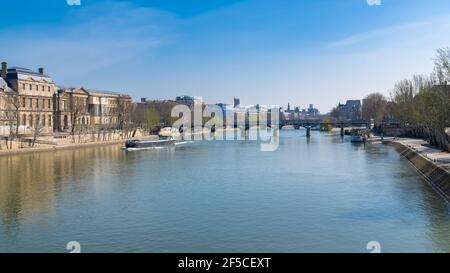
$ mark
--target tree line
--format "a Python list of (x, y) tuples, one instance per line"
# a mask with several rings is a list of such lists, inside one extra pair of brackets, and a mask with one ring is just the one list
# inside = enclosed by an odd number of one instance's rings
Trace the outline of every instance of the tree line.
[(415, 75), (408, 79), (403, 79), (395, 84), (389, 98), (379, 93), (371, 93), (363, 99), (362, 116), (365, 120), (373, 119), (375, 124), (375, 130), (381, 131), (385, 130), (387, 126), (395, 124), (401, 129), (397, 136), (419, 138), (426, 139), (432, 145), (437, 146), (450, 153), (450, 138), (448, 134), (450, 125), (450, 48), (438, 49), (435, 59), (434, 71), (427, 75)]

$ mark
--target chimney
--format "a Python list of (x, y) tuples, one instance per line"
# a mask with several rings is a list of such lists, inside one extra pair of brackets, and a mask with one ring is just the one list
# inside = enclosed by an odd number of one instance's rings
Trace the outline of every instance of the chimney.
[(144, 103), (148, 100), (146, 98), (141, 98), (141, 103)]
[(42, 67), (38, 69), (39, 73), (39, 74), (44, 75), (44, 67), (43, 69)]
[(6, 62), (2, 62), (1, 65), (1, 77), (5, 80), (6, 80), (7, 74), (7, 64)]

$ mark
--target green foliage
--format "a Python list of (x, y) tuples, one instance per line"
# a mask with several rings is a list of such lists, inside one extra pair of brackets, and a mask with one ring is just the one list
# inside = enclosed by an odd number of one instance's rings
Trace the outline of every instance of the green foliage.
[(147, 108), (149, 109), (145, 109), (143, 113), (143, 125), (145, 129), (149, 130), (153, 130), (160, 125), (160, 116), (158, 112), (155, 108)]
[(327, 118), (325, 119), (324, 119), (320, 126), (320, 130), (323, 131), (325, 131), (330, 132), (333, 128), (332, 124), (331, 124), (329, 119)]

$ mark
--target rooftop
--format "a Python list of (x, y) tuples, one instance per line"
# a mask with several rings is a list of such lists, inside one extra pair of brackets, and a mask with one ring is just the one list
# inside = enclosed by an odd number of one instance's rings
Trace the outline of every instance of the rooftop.
[(112, 96), (117, 96), (122, 95), (121, 93), (117, 92), (109, 91), (99, 90), (83, 88), (84, 89), (91, 94), (99, 95)]
[(61, 86), (62, 85), (58, 86), (59, 92), (61, 92), (65, 90), (69, 90), (82, 89), (89, 93), (89, 94), (99, 96), (114, 96), (114, 97), (118, 96), (129, 97), (129, 95), (117, 92), (101, 90), (90, 89), (82, 87), (75, 87)]
[(31, 78), (35, 80), (44, 80), (48, 82), (52, 82), (53, 84), (53, 81), (50, 76), (49, 76), (45, 74), (41, 74), (37, 71), (33, 71), (29, 69), (21, 67), (12, 67), (7, 69), (7, 79), (9, 80), (20, 79), (27, 80)]
[(7, 82), (2, 78), (0, 76), (0, 90), (5, 91), (12, 91), (12, 90), (9, 86)]
[(40, 74), (39, 72), (35, 71), (33, 71), (27, 68), (17, 67), (10, 67), (12, 68), (8, 68), (7, 72), (10, 73), (16, 73), (32, 75), (38, 76), (49, 77), (51, 77), (45, 74)]

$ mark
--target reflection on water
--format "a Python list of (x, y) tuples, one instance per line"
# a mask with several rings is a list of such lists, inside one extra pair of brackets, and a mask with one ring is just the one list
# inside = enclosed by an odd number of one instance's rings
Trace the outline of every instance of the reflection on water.
[(345, 251), (365, 252), (365, 243), (376, 240), (381, 243), (383, 251), (450, 251), (450, 208), (416, 173), (414, 169), (391, 148), (381, 145), (353, 145), (338, 135), (315, 132), (307, 139), (304, 131), (285, 130), (281, 134), (280, 148), (275, 152), (260, 152), (258, 143), (246, 141), (201, 142), (166, 150), (123, 152), (118, 145), (5, 157), (0, 157), (0, 252), (26, 251), (64, 252), (67, 241), (79, 240), (84, 251), (172, 252), (193, 251), (201, 252), (254, 251), (258, 252)]
[(119, 150), (120, 146), (107, 146), (96, 148), (91, 148), (54, 152), (49, 152), (26, 155), (21, 155), (6, 157), (0, 157), (0, 172), (2, 175), (0, 186), (0, 211), (2, 215), (2, 224), (7, 227), (20, 225), (20, 219), (26, 219), (40, 213), (45, 213), (54, 209), (55, 203), (59, 193), (70, 187), (67, 182), (76, 183), (93, 177), (86, 177), (94, 173), (98, 175), (109, 172), (111, 167), (124, 161), (126, 157), (122, 151)]

